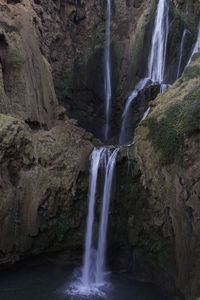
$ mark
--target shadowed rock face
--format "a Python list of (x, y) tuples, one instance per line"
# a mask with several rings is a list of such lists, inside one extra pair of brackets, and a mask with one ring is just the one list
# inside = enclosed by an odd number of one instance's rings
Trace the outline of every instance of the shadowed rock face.
[(14, 1), (0, 1), (0, 114), (0, 221), (1, 225), (0, 240), (0, 264), (2, 265), (16, 261), (27, 256), (34, 255), (48, 251), (57, 251), (63, 249), (81, 249), (83, 242), (85, 216), (87, 209), (87, 191), (88, 181), (84, 171), (93, 146), (91, 141), (92, 135), (87, 133), (82, 129), (76, 126), (76, 121), (67, 119), (64, 108), (59, 105), (55, 94), (50, 65), (42, 54), (40, 40), (35, 29), (36, 23), (40, 21), (28, 0), (21, 3)]
[(45, 131), (41, 130), (34, 133), (24, 122), (10, 116), (0, 114), (0, 167), (1, 171), (0, 180), (0, 198), (1, 200), (0, 211), (1, 236), (0, 247), (1, 254), (0, 263), (6, 263), (13, 262), (31, 254), (37, 254), (48, 251), (54, 251), (64, 249), (81, 249), (83, 240), (84, 230), (85, 215), (87, 208), (87, 190), (88, 182), (87, 177), (84, 173), (89, 154), (92, 148), (92, 143), (88, 140), (92, 137), (83, 130), (74, 125), (69, 121), (60, 121), (49, 131)]

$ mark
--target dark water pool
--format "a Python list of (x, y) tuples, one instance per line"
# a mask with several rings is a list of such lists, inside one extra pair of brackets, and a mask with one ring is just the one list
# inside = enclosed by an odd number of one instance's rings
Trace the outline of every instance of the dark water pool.
[(69, 285), (73, 277), (73, 269), (69, 268), (70, 267), (57, 266), (50, 264), (44, 264), (46, 265), (34, 266), (25, 266), (21, 267), (17, 270), (12, 270), (0, 273), (0, 300), (76, 300), (80, 299), (91, 300), (100, 300), (104, 299), (111, 300), (171, 300), (170, 298), (164, 295), (155, 287), (149, 284), (140, 283), (128, 278), (125, 274), (115, 273), (110, 274), (109, 279), (110, 284), (104, 291), (104, 296), (98, 295), (82, 296), (78, 294), (73, 295), (69, 295), (68, 292)]

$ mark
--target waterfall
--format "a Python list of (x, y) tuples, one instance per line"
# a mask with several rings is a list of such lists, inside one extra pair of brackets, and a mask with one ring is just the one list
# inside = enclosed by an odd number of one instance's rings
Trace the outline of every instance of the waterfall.
[(87, 228), (86, 232), (85, 245), (84, 262), (82, 276), (82, 281), (84, 286), (89, 288), (90, 284), (93, 280), (94, 276), (93, 261), (93, 254), (92, 241), (93, 233), (94, 213), (95, 201), (98, 172), (101, 160), (101, 156), (104, 149), (103, 148), (97, 149), (95, 147), (91, 155), (90, 177), (89, 196), (88, 214), (87, 221)]
[(190, 63), (192, 58), (192, 56), (200, 50), (200, 23), (199, 25), (198, 34), (197, 35), (197, 39), (192, 52), (187, 64), (187, 67)]
[(127, 119), (129, 111), (129, 109), (133, 101), (137, 96), (139, 92), (139, 91), (143, 90), (143, 89), (149, 81), (151, 79), (147, 78), (143, 78), (145, 79), (141, 79), (137, 84), (135, 88), (128, 98), (126, 102), (125, 108), (123, 113), (122, 116), (122, 123), (119, 138), (119, 144), (122, 144), (127, 142), (126, 129), (127, 123)]
[(111, 11), (111, 1), (109, 0), (107, 0), (107, 14), (106, 33), (106, 38), (105, 57), (105, 74), (104, 78), (105, 82), (104, 84), (105, 92), (105, 111), (106, 119), (105, 130), (105, 134), (104, 138), (106, 142), (107, 141), (109, 133), (110, 114), (111, 102), (111, 70), (110, 51), (110, 39)]
[(200, 49), (200, 24), (199, 26), (198, 33), (196, 42), (193, 50), (192, 55), (193, 55), (199, 51)]
[(183, 52), (186, 38), (187, 34), (189, 34), (190, 33), (188, 29), (185, 28), (183, 34), (181, 41), (179, 52), (179, 58), (177, 72), (176, 79), (178, 79), (181, 75), (182, 74), (181, 69), (181, 65), (183, 57)]
[[(119, 148), (114, 149), (114, 152), (104, 147), (97, 149), (95, 147), (91, 155), (90, 177), (89, 198), (87, 224), (85, 243), (84, 263), (83, 264), (81, 281), (82, 283), (80, 290), (85, 291), (89, 291), (95, 289), (100, 286), (104, 284), (105, 280), (106, 242), (108, 219), (109, 209), (112, 187), (113, 176), (115, 167), (117, 154), (119, 150)], [(101, 218), (99, 228), (99, 234), (97, 254), (92, 243), (93, 235), (94, 215), (95, 207), (96, 193), (98, 178), (98, 173), (101, 168), (105, 174), (101, 213)]]
[(104, 284), (105, 270), (105, 263), (106, 241), (107, 231), (108, 219), (109, 209), (111, 194), (113, 177), (115, 166), (117, 154), (120, 148), (116, 148), (111, 154), (111, 151), (107, 152), (108, 156), (108, 161), (106, 167), (105, 175), (105, 179), (103, 195), (103, 200), (101, 214), (98, 245), (97, 255), (96, 266), (96, 285), (100, 285)]
[(122, 115), (122, 123), (119, 138), (119, 144), (128, 143), (126, 133), (127, 120), (129, 109), (133, 101), (136, 97), (140, 90), (141, 92), (150, 80), (154, 84), (160, 84), (160, 92), (162, 92), (170, 86), (164, 83), (165, 68), (166, 56), (166, 50), (168, 34), (168, 13), (169, 11), (168, 0), (159, 0), (156, 12), (150, 50), (148, 58), (148, 66), (147, 73), (146, 77), (140, 80), (135, 87), (135, 88), (128, 98), (125, 107), (124, 111)]
[(149, 113), (150, 109), (150, 107), (148, 107), (148, 108), (145, 112), (140, 122), (140, 123), (145, 120)]
[(148, 60), (148, 75), (147, 77), (151, 78), (152, 82), (155, 83), (163, 84), (164, 82), (165, 68), (166, 54), (166, 50), (168, 33), (168, 14), (169, 8), (167, 0), (159, 0), (158, 7), (157, 5), (156, 15), (154, 23), (154, 28), (152, 37), (151, 46), (150, 52)]

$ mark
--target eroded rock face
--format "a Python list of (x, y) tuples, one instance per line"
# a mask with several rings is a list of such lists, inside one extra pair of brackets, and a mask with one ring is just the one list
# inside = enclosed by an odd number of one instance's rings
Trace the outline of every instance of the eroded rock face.
[(63, 249), (81, 249), (83, 244), (84, 226), (80, 226), (85, 222), (87, 207), (87, 195), (88, 179), (85, 173), (85, 166), (92, 148), (91, 135), (76, 126), (76, 121), (67, 119), (65, 109), (59, 105), (55, 94), (50, 65), (42, 54), (39, 36), (35, 29), (36, 23), (40, 21), (32, 7), (30, 1), (0, 1), (0, 129), (0, 221), (1, 225), (0, 240), (0, 265), (12, 263), (22, 258), (48, 251), (55, 251)]
[[(49, 1), (31, 2), (37, 14), (37, 21), (35, 25), (41, 44), (41, 50), (52, 66), (57, 94), (60, 103), (65, 106), (70, 117), (76, 118), (81, 126), (92, 132), (98, 137), (102, 137), (105, 112), (104, 97), (104, 53), (105, 37), (106, 15), (106, 1)], [(117, 134), (120, 124), (121, 114), (123, 107), (122, 101), (133, 88), (138, 79), (136, 74), (141, 58), (145, 29), (155, 8), (155, 1), (142, 1), (135, 3), (128, 1), (123, 1), (117, 0), (112, 2), (111, 50), (112, 64), (112, 81), (113, 93), (112, 124), (112, 136)]]
[[(42, 52), (52, 66), (57, 95), (60, 103), (66, 107), (68, 115), (77, 119), (80, 125), (93, 133), (98, 137), (102, 137), (103, 126), (105, 123), (104, 114), (104, 56), (106, 13), (106, 1), (37, 1), (31, 0), (32, 5), (37, 15), (35, 26), (40, 41)], [(112, 4), (111, 30), (112, 84), (112, 114), (111, 118), (112, 128), (112, 137), (118, 134), (122, 112), (127, 97), (134, 88), (137, 81), (145, 75), (155, 10), (157, 1), (152, 0), (128, 1), (114, 0)], [(187, 53), (183, 53), (186, 61), (196, 36), (199, 17), (199, 10), (197, 1), (170, 1), (170, 18), (167, 65), (167, 82), (172, 83), (176, 78), (176, 71), (178, 62), (179, 48), (185, 24), (190, 31), (187, 42)]]
[[(186, 298), (198, 296), (200, 294), (199, 285), (200, 279), (199, 275), (200, 263), (199, 249), (200, 245), (200, 225), (199, 221), (200, 207), (199, 197), (200, 193), (200, 180), (199, 182), (200, 168), (199, 102), (200, 57), (197, 53), (191, 64), (185, 71), (184, 76), (177, 81), (174, 86), (159, 96), (152, 105), (151, 112), (147, 119), (139, 127), (136, 131), (134, 154), (140, 167), (142, 174), (141, 181), (145, 189), (149, 191), (148, 205), (152, 210), (150, 217), (153, 223), (158, 227), (162, 228), (162, 236), (174, 240), (175, 246), (174, 256), (176, 257), (177, 268), (174, 272), (174, 279), (178, 288), (182, 291)], [(165, 222), (166, 211), (171, 220), (169, 224)]]
[(85, 221), (85, 214), (87, 210), (87, 192), (88, 180), (84, 173), (89, 154), (92, 148), (91, 137), (83, 130), (74, 125), (72, 121), (59, 121), (56, 126), (49, 131), (40, 130), (34, 133), (31, 130), (24, 122), (10, 116), (0, 114), (0, 167), (1, 171), (0, 180), (0, 200), (1, 198), (0, 211), (1, 237), (0, 246), (1, 256), (0, 263), (8, 262), (12, 262), (31, 254), (37, 254), (47, 251), (54, 251), (64, 249), (72, 249), (82, 248), (84, 230), (84, 226), (80, 227)]
[(28, 119), (32, 121), (36, 121), (40, 124), (49, 128), (53, 127), (55, 116), (55, 110), (58, 104), (55, 94), (51, 72), (51, 68), (45, 57), (41, 53), (37, 36), (34, 27), (34, 21), (36, 17), (35, 13), (31, 7), (29, 1), (5, 1), (0, 1), (0, 10), (1, 14), (0, 21), (0, 104), (0, 112), (6, 114), (10, 114), (24, 120)]

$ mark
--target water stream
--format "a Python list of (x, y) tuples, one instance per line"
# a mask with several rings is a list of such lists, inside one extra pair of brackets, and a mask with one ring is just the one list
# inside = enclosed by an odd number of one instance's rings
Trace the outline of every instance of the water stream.
[(159, 0), (156, 12), (156, 15), (154, 23), (154, 27), (151, 44), (150, 52), (148, 60), (148, 68), (147, 77), (151, 78), (152, 82), (153, 83), (157, 83), (161, 85), (164, 84), (165, 69), (166, 55), (166, 51), (168, 32), (168, 15), (169, 9), (168, 0)]
[(189, 30), (185, 28), (183, 34), (181, 41), (179, 52), (179, 58), (177, 72), (176, 79), (178, 79), (182, 74), (181, 66), (183, 57), (183, 52), (185, 44), (187, 34), (190, 34)]
[[(113, 178), (117, 155), (119, 148), (112, 150), (105, 147), (94, 148), (90, 158), (91, 163), (90, 166), (90, 176), (89, 199), (88, 210), (87, 225), (85, 243), (85, 250), (82, 270), (82, 274), (77, 276), (76, 277), (70, 288), (74, 294), (85, 295), (92, 295), (101, 293), (101, 289), (105, 287), (108, 283), (106, 280), (106, 243), (108, 220), (110, 201), (112, 189)], [(95, 208), (97, 189), (99, 174), (103, 174), (104, 182), (103, 194), (102, 197), (101, 212), (98, 243), (97, 248), (93, 243), (93, 233), (95, 213)]]
[(145, 78), (141, 79), (137, 84), (134, 89), (131, 93), (126, 102), (124, 111), (122, 115), (122, 121), (120, 133), (119, 138), (119, 144), (123, 144), (129, 142), (126, 134), (127, 120), (130, 107), (134, 99), (137, 97), (138, 93), (144, 89), (148, 82), (151, 82), (151, 84), (160, 84), (160, 92), (162, 92), (170, 86), (164, 82), (165, 73), (166, 53), (167, 42), (168, 34), (168, 15), (169, 9), (168, 0), (159, 0), (158, 5), (156, 11), (151, 44), (148, 59), (148, 66)]
[(99, 236), (97, 253), (96, 266), (96, 284), (102, 286), (100, 285), (104, 285), (105, 281), (106, 267), (106, 240), (107, 234), (108, 218), (110, 202), (112, 187), (113, 177), (116, 161), (117, 154), (120, 148), (116, 148), (112, 153), (110, 150), (106, 150), (103, 152), (108, 158), (107, 163), (105, 171), (105, 178), (103, 195), (103, 199), (101, 213), (100, 225), (99, 232)]
[(140, 91), (144, 89), (144, 88), (150, 80), (150, 78), (144, 78), (139, 81), (135, 87), (135, 88), (131, 93), (126, 102), (124, 110), (122, 116), (122, 121), (120, 133), (119, 138), (119, 145), (124, 144), (128, 142), (127, 139), (126, 130), (127, 132), (127, 119), (130, 107), (133, 101), (137, 96)]
[(111, 1), (109, 0), (107, 0), (107, 14), (106, 33), (106, 38), (105, 57), (105, 74), (104, 78), (105, 84), (104, 82), (105, 94), (105, 111), (106, 121), (104, 134), (104, 140), (107, 141), (109, 135), (110, 121), (111, 98), (112, 97), (111, 92), (111, 69), (110, 50), (110, 34), (111, 28), (110, 30), (111, 24)]
[[(106, 260), (106, 242), (110, 201), (112, 192), (112, 185), (117, 155), (120, 148), (116, 147), (112, 150), (107, 147), (102, 147), (98, 149), (95, 147), (91, 155), (90, 178), (89, 199), (84, 258), (83, 265), (81, 272), (75, 279), (69, 290), (73, 291), (71, 295), (75, 296), (79, 295), (101, 297), (105, 296), (104, 292), (110, 284), (107, 279)], [(168, 34), (168, 13), (169, 11), (168, 0), (159, 0), (156, 12), (150, 50), (148, 58), (147, 76), (139, 81), (130, 95), (127, 100), (122, 117), (122, 122), (119, 140), (119, 144), (128, 143), (126, 134), (127, 118), (131, 104), (137, 96), (139, 92), (143, 90), (148, 83), (160, 85), (160, 91), (162, 92), (171, 85), (165, 82), (166, 49)], [(105, 95), (106, 121), (104, 133), (105, 142), (109, 137), (110, 120), (111, 94), (110, 47), (110, 33), (111, 11), (111, 1), (107, 0), (106, 44), (105, 53)], [(98, 241), (97, 246), (93, 244), (95, 209), (97, 193), (98, 177), (103, 174), (104, 182), (102, 195), (101, 212), (98, 236)], [(178, 78), (181, 73), (181, 67), (183, 51), (185, 40), (188, 30), (185, 28), (180, 47), (177, 74)], [(142, 121), (146, 118), (151, 108), (147, 108), (141, 120)], [(197, 42), (194, 48), (193, 53), (199, 48), (199, 43), (197, 38)]]
[(200, 23), (199, 25), (198, 32), (196, 41), (194, 46), (190, 57), (188, 61), (187, 66), (189, 65), (194, 54), (198, 52), (200, 49)]
[(87, 225), (85, 242), (84, 263), (83, 265), (82, 282), (86, 289), (89, 289), (95, 278), (94, 259), (94, 252), (92, 242), (93, 234), (94, 212), (95, 204), (96, 192), (98, 173), (101, 161), (101, 156), (104, 150), (103, 148), (97, 149), (95, 147), (91, 155), (90, 177), (89, 198), (88, 214), (87, 221)]

